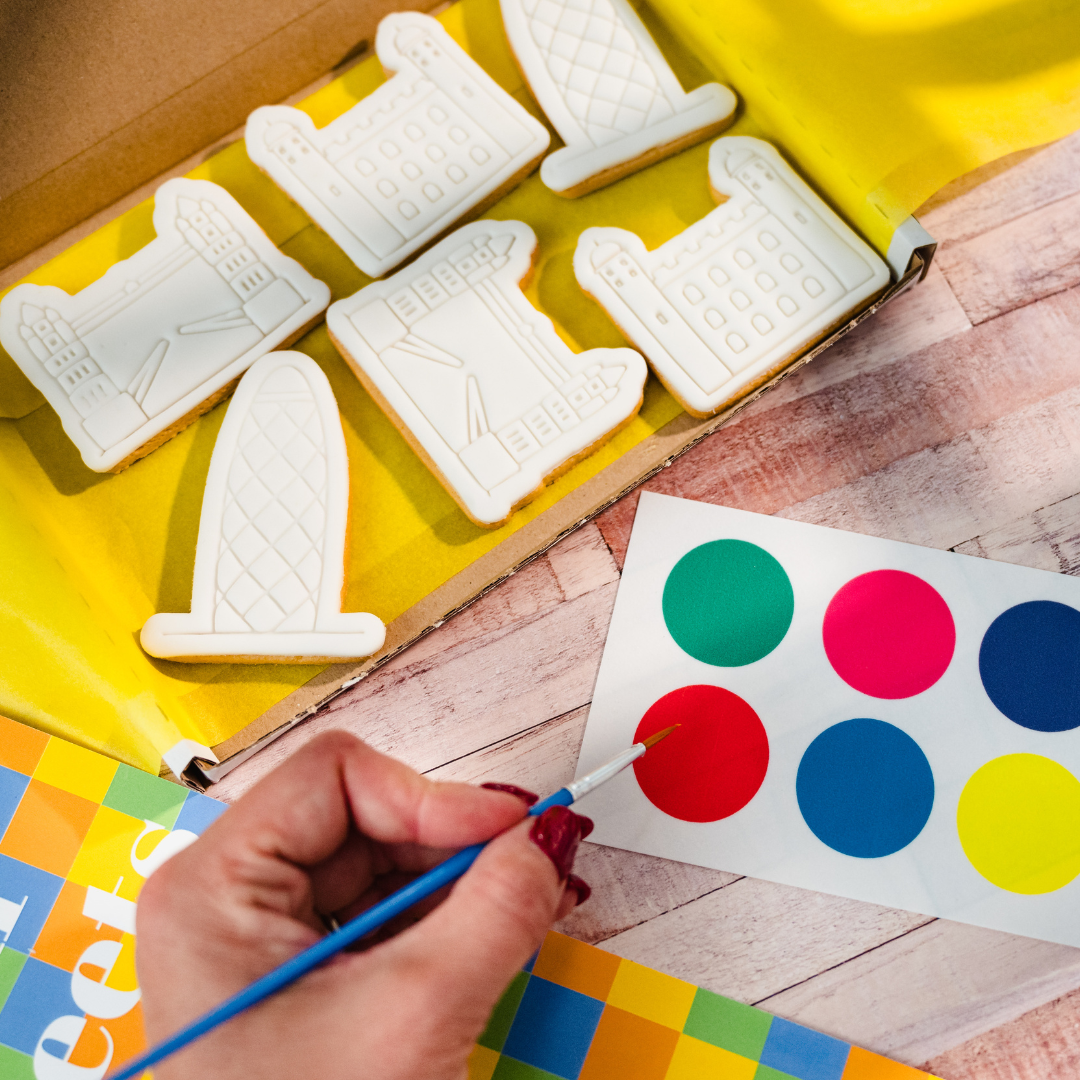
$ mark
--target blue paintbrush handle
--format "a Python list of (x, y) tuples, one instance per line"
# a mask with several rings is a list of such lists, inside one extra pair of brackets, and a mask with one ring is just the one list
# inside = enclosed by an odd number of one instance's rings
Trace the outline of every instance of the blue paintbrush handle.
[[(225, 1022), (295, 981), (346, 947), (381, 927), (393, 918), (462, 876), (474, 862), (486, 844), (476, 844), (462, 850), (329, 934), (321, 940), (206, 1013), (173, 1035), (129, 1062), (124, 1068), (110, 1076), (107, 1080), (133, 1080), (146, 1070)], [(573, 804), (574, 798), (569, 789), (563, 788), (529, 809), (529, 815), (535, 816), (552, 806)]]

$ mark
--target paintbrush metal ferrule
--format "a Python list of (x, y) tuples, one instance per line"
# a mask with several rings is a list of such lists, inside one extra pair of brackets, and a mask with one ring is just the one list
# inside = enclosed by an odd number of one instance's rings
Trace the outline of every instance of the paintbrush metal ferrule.
[(565, 786), (575, 802), (616, 775), (646, 753), (649, 748), (655, 745), (674, 731), (680, 725), (676, 724), (632, 745), (614, 758), (597, 769)]
[[(392, 918), (461, 877), (469, 868), (487, 844), (481, 843), (467, 847), (338, 928), (316, 943), (206, 1013), (167, 1039), (110, 1073), (105, 1080), (135, 1080), (148, 1068), (292, 983), (348, 946), (378, 929)], [(630, 747), (605, 765), (556, 792), (530, 809), (529, 816), (535, 816), (554, 805), (569, 805), (628, 766), (675, 728), (670, 728)]]

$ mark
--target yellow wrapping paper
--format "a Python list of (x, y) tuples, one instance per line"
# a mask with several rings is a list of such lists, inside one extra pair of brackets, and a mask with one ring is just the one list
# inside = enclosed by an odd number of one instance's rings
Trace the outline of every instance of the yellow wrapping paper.
[[(317, 672), (312, 666), (185, 665), (150, 659), (138, 648), (138, 631), (154, 611), (188, 611), (203, 483), (226, 405), (220, 405), (153, 454), (117, 476), (88, 472), (49, 407), (34, 408), (34, 392), (6, 356), (0, 356), (0, 416), (0, 461), (0, 557), (6, 570), (0, 605), (0, 712), (156, 772), (162, 752), (183, 736), (211, 746), (227, 739)], [(973, 26), (992, 32), (1013, 8), (975, 0), (909, 6), (902, 19), (879, 2), (746, 2), (727, 6), (690, 0), (661, 0), (642, 14), (687, 90), (717, 77), (735, 87), (745, 103), (733, 132), (772, 137), (883, 253), (896, 224), (933, 189), (978, 163), (1080, 127), (1076, 93), (1080, 64), (1060, 43), (1066, 37), (1054, 5), (1038, 0), (1025, 6), (1025, 43), (1043, 32), (1055, 38), (1047, 64), (1017, 53), (1010, 68), (1005, 51), (990, 42), (996, 60), (975, 81), (969, 50), (955, 49), (956, 27)], [(472, 525), (357, 383), (319, 326), (295, 346), (315, 358), (329, 376), (343, 416), (352, 481), (347, 610), (368, 610), (389, 622), (575, 487), (675, 417), (679, 406), (650, 378), (641, 415), (608, 444), (579, 464), (497, 531)], [(538, 261), (527, 294), (575, 349), (624, 344), (611, 322), (577, 287), (570, 264), (577, 236), (589, 224), (631, 227), (653, 248), (712, 209), (706, 176), (707, 147), (703, 144), (587, 197), (569, 202), (550, 194), (535, 174), (490, 210), (488, 217), (526, 220), (539, 236)], [(190, 174), (226, 187), (282, 249), (331, 286), (336, 300), (370, 281), (252, 164), (239, 142), (218, 153)], [(149, 201), (131, 210), (33, 273), (27, 280), (77, 291), (153, 239)], [(464, 0), (439, 16), (444, 25), (504, 88), (539, 116), (509, 55), (495, 0)], [(321, 127), (384, 81), (377, 60), (370, 58), (300, 104)], [(920, 49), (933, 58), (920, 82)], [(839, 64), (845, 49), (859, 54)]]

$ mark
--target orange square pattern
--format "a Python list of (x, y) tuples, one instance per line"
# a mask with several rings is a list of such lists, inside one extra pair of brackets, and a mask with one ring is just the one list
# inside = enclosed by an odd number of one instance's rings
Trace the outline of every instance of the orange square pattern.
[(609, 1005), (603, 1011), (590, 1048), (580, 1074), (580, 1080), (625, 1080), (629, 1077), (639, 1080), (663, 1080), (679, 1037), (678, 1031)]
[(533, 967), (532, 974), (599, 1000), (606, 1000), (620, 966), (621, 961), (619, 957), (553, 931), (548, 934)]
[(0, 715), (0, 765), (25, 775), (31, 776), (49, 740), (50, 736), (4, 717)]
[(67, 880), (63, 886), (51, 912), (40, 933), (34, 948), (34, 957), (67, 971), (73, 971), (75, 963), (84, 950), (95, 941), (105, 939), (120, 941), (123, 932), (103, 924), (98, 930), (97, 924), (81, 913), (87, 893), (86, 887)]
[(101, 1064), (107, 1054), (107, 1043), (99, 1028), (104, 1027), (113, 1039), (114, 1047), (113, 1062), (123, 1062), (146, 1048), (141, 1005), (137, 1005), (118, 1019), (104, 1020), (88, 1016), (85, 1028), (72, 1051), (69, 1061), (72, 1065), (90, 1069)]
[(0, 844), (0, 853), (61, 877), (67, 875), (99, 808), (97, 804), (32, 778)]
[(881, 1056), (853, 1045), (841, 1080), (935, 1080), (931, 1075), (912, 1067)]

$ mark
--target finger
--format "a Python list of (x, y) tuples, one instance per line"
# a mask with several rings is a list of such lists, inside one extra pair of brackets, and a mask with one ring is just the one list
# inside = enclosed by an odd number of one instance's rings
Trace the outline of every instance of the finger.
[(563, 846), (550, 856), (531, 837), (542, 818), (516, 828), (492, 841), (444, 902), (425, 919), (383, 946), (405, 969), (418, 968), (423, 973), (419, 992), (428, 993), (460, 1017), (466, 1028), (473, 1023), (478, 1034), (503, 990), (542, 942), (564, 903), (565, 879), (561, 871), (572, 862), (572, 851), (580, 839), (580, 818), (560, 806), (559, 813), (572, 828), (562, 828)]
[(328, 881), (357, 868), (356, 851), (349, 851), (335, 863), (332, 858), (345, 842), (351, 827), (380, 842), (452, 849), (487, 839), (521, 819), (526, 809), (523, 801), (508, 793), (427, 780), (409, 767), (377, 752), (345, 732), (329, 732), (313, 740), (260, 782), (234, 806), (229, 815), (200, 841), (200, 855), (233, 868), (264, 858), (284, 860), (307, 869), (324, 864), (322, 874)]

